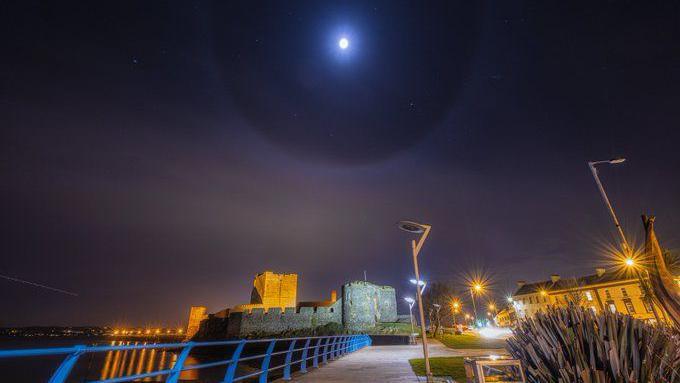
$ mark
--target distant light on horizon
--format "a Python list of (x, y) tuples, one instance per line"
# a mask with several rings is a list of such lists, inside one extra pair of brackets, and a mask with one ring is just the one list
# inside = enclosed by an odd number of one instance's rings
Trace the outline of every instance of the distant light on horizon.
[(502, 328), (489, 326), (483, 328), (479, 330), (479, 333), (483, 338), (502, 339), (506, 338), (511, 335), (512, 335), (512, 331), (507, 328)]
[(344, 50), (348, 48), (349, 46), (349, 41), (346, 37), (342, 37), (338, 42), (338, 46), (342, 49)]

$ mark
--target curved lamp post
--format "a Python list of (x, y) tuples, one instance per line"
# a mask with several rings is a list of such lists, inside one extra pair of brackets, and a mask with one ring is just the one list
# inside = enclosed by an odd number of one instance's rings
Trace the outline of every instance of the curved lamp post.
[(411, 330), (411, 335), (415, 334), (414, 333), (414, 325), (413, 318), (412, 309), (415, 303), (415, 301), (413, 298), (409, 297), (405, 297), (404, 300), (408, 303), (409, 307), (410, 318)]
[[(428, 236), (431, 229), (431, 225), (417, 223), (412, 221), (401, 221), (397, 224), (400, 229), (413, 234), (420, 234), (420, 237), (418, 241), (412, 239), (412, 248), (415, 276), (416, 282), (421, 281), (418, 266), (418, 255), (424, 243)], [(422, 300), (422, 290), (421, 286), (424, 283), (416, 283), (417, 297), (421, 327), (422, 341), (425, 364), (425, 369), (427, 381), (431, 381), (432, 377), (430, 366), (425, 321)]]
[(592, 173), (602, 197), (608, 209), (617, 229), (619, 234), (621, 237), (623, 250), (626, 257), (630, 257), (632, 253), (624, 233), (609, 199), (599, 178), (598, 172), (595, 166), (599, 164), (619, 164), (625, 162), (626, 158), (615, 158), (615, 159), (600, 161), (593, 161), (587, 162)]

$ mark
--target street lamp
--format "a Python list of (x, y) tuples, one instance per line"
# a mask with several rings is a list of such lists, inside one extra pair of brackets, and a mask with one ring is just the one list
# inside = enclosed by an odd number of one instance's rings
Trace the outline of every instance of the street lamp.
[(588, 164), (596, 183), (603, 199), (608, 209), (620, 236), (621, 236), (623, 251), (626, 256), (631, 256), (631, 250), (612, 205), (604, 189), (603, 185), (600, 181), (596, 165), (601, 164), (621, 164), (627, 160), (624, 158), (615, 158), (615, 159), (600, 161), (590, 161)]
[(401, 221), (397, 224), (400, 229), (413, 234), (420, 234), (420, 237), (418, 241), (412, 240), (411, 244), (412, 250), (417, 293), (417, 297), (421, 326), (422, 341), (425, 364), (425, 371), (428, 382), (431, 381), (432, 374), (431, 373), (429, 357), (424, 313), (422, 301), (422, 295), (421, 282), (418, 266), (418, 255), (424, 243), (428, 236), (431, 229), (431, 225), (417, 223), (412, 221)]
[(482, 293), (484, 289), (484, 285), (479, 281), (473, 281), (470, 286), (470, 293), (473, 305), (473, 311), (475, 323), (477, 322), (477, 311), (475, 299), (475, 293), (480, 294)]
[[(599, 164), (621, 164), (627, 160), (624, 158), (613, 158), (615, 159), (600, 161), (593, 161), (587, 162), (592, 173), (602, 197), (610, 213), (622, 241), (623, 253), (626, 258), (625, 263), (627, 267), (632, 267), (636, 264), (633, 258), (633, 252), (629, 245), (612, 205), (599, 178), (598, 172), (595, 166)], [(660, 323), (659, 318), (654, 306), (652, 291), (649, 287), (639, 271), (635, 269), (641, 288), (645, 295), (645, 298), (650, 300), (650, 304), (652, 307), (652, 311), (657, 322)]]
[(411, 335), (413, 335), (415, 331), (414, 330), (414, 324), (413, 320), (412, 309), (415, 303), (415, 301), (413, 298), (409, 297), (405, 297), (404, 300), (408, 303), (409, 307), (410, 318), (411, 328)]
[(436, 303), (432, 306), (436, 308), (436, 323), (437, 323), (435, 331), (435, 337), (437, 334), (441, 326), (440, 321), (440, 313), (441, 305)]
[(452, 312), (453, 314), (454, 324), (458, 324), (457, 319), (457, 314), (459, 313), (460, 303), (458, 300), (453, 300), (451, 304)]

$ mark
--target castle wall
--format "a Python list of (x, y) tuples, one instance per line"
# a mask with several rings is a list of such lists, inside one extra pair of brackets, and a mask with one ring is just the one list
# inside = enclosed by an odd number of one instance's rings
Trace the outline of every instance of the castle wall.
[(396, 295), (396, 291), (393, 287), (387, 286), (375, 286), (378, 287), (378, 296), (379, 322), (396, 322), (398, 319)]
[(238, 312), (234, 312), (229, 316), (228, 335), (230, 337), (238, 338), (252, 336), (260, 336), (268, 334), (278, 334), (286, 332), (306, 329), (310, 329), (330, 323), (342, 324), (342, 300), (338, 300), (333, 305), (326, 307), (301, 307), (297, 312), (295, 308), (287, 308), (283, 311), (277, 307), (273, 307), (266, 311), (261, 308), (255, 308), (250, 311)]

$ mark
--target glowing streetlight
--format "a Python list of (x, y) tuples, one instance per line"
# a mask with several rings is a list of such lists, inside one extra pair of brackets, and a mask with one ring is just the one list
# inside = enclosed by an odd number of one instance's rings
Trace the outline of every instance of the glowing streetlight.
[(340, 49), (345, 50), (349, 47), (349, 40), (345, 37), (341, 37), (338, 42), (338, 47), (339, 45)]
[(514, 301), (514, 299), (510, 296), (506, 298), (508, 303), (513, 303)]
[(410, 279), (409, 282), (415, 285), (418, 284), (416, 285), (422, 286), (421, 290), (420, 291), (421, 295), (423, 293), (427, 285), (427, 282), (422, 280), (418, 281), (415, 279)]
[(475, 321), (476, 323), (477, 319), (477, 311), (475, 297), (475, 292), (478, 294), (482, 294), (484, 291), (484, 284), (480, 281), (473, 281), (470, 285), (470, 293), (473, 305), (473, 310)]
[(631, 258), (627, 258), (625, 261), (626, 266), (627, 266), (631, 267), (635, 265), (635, 261)]
[(418, 263), (418, 255), (424, 243), (428, 236), (431, 229), (431, 225), (417, 223), (412, 221), (401, 221), (397, 224), (400, 229), (413, 234), (420, 234), (420, 237), (418, 241), (414, 240), (411, 241), (416, 284), (417, 298), (419, 309), (421, 328), (423, 351), (425, 363), (425, 371), (428, 383), (432, 380), (427, 342), (427, 338), (424, 313), (422, 299), (421, 279), (419, 274)]
[(411, 326), (411, 334), (413, 334), (415, 333), (414, 328), (414, 323), (413, 318), (412, 309), (415, 303), (415, 301), (413, 298), (409, 297), (405, 297), (404, 300), (408, 303), (409, 307), (410, 320)]

